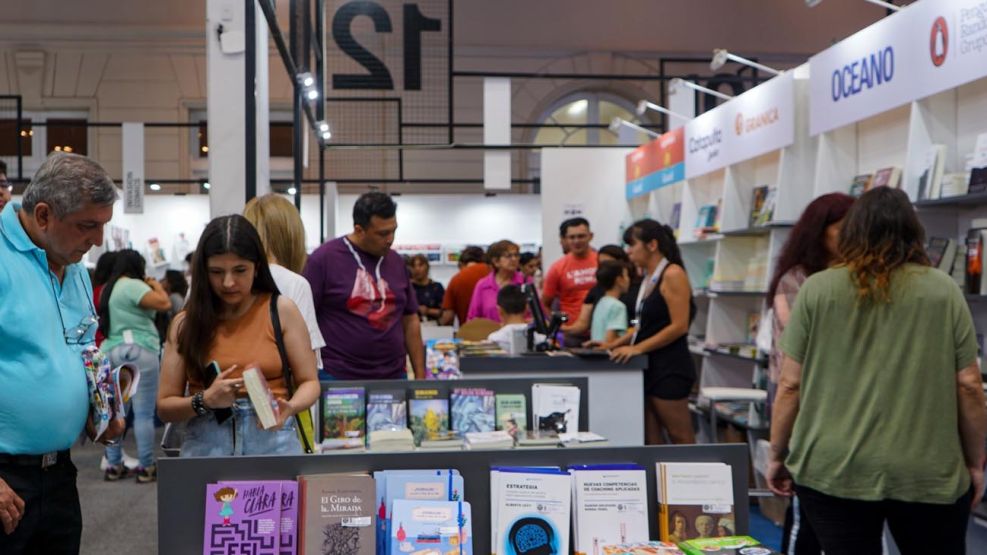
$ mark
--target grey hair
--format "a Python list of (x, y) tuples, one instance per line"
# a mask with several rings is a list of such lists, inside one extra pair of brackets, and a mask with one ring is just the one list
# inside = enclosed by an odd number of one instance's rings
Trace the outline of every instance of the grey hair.
[(100, 164), (85, 156), (62, 152), (53, 152), (48, 156), (34, 176), (24, 192), (21, 209), (31, 213), (39, 202), (50, 206), (57, 217), (62, 218), (83, 208), (86, 203), (104, 206), (113, 204), (119, 196), (112, 179)]

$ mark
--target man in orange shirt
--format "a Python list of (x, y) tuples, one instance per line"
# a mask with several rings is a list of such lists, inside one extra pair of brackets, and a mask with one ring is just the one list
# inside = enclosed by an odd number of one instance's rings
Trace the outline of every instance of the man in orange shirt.
[(442, 313), (439, 321), (440, 325), (451, 325), (454, 318), (458, 318), (460, 325), (466, 322), (467, 314), (476, 284), (490, 273), (491, 269), (484, 262), (484, 250), (478, 247), (471, 246), (464, 249), (459, 260), (460, 271), (451, 279), (445, 291), (442, 304)]
[(596, 285), (595, 275), (597, 268), (597, 253), (589, 246), (593, 238), (588, 221), (584, 218), (578, 217), (565, 220), (560, 227), (560, 237), (564, 244), (568, 246), (569, 252), (553, 264), (546, 275), (544, 282), (543, 302), (550, 307), (557, 297), (562, 311), (569, 316), (570, 321), (574, 321), (579, 316), (586, 293)]

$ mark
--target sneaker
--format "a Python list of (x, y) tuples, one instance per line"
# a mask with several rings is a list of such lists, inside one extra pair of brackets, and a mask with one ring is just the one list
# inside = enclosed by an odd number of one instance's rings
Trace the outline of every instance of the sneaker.
[(125, 465), (121, 464), (120, 465), (110, 466), (104, 471), (104, 481), (118, 481), (129, 476), (130, 472)]
[(157, 474), (156, 465), (152, 465), (148, 467), (138, 467), (136, 471), (136, 483), (149, 483), (156, 482), (157, 478)]
[[(129, 470), (134, 471), (139, 465), (139, 460), (131, 456), (124, 450), (122, 450), (123, 465)], [(104, 454), (100, 463), (100, 470), (104, 472), (110, 468), (110, 464)]]

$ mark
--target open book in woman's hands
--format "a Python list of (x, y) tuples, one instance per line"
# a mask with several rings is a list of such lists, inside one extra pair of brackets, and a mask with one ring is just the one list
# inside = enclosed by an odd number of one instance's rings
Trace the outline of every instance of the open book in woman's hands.
[(123, 419), (126, 415), (126, 404), (137, 389), (140, 373), (137, 367), (131, 364), (125, 364), (112, 369), (109, 358), (96, 347), (87, 347), (82, 354), (89, 393), (90, 413), (93, 428), (92, 441), (99, 441), (113, 419)]

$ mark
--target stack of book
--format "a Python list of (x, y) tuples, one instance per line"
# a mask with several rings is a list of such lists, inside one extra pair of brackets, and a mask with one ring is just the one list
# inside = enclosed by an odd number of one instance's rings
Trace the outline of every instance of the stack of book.
[(452, 430), (463, 433), (474, 432), (485, 432), (494, 431), (496, 426), (495, 395), (493, 390), (481, 388), (457, 388), (452, 390), (450, 397), (450, 405)]
[(609, 445), (608, 439), (598, 434), (591, 432), (577, 432), (573, 433), (565, 433), (559, 434), (560, 444), (565, 447), (601, 447)]
[[(297, 526), (299, 514), (299, 498), (298, 483), (294, 481), (223, 481), (207, 485), (205, 499), (205, 518), (203, 544), (203, 553), (297, 553), (299, 538)], [(371, 555), (373, 552), (364, 552), (359, 555)]]
[(726, 536), (694, 539), (680, 543), (679, 547), (685, 555), (709, 555), (713, 553), (724, 555), (780, 555), (780, 553), (764, 546), (752, 537), (746, 536)]
[(490, 432), (472, 432), (465, 434), (465, 443), (468, 449), (482, 449), (486, 450), (495, 449), (511, 449), (514, 445), (514, 439), (507, 431), (494, 431)]
[[(462, 546), (465, 553), (471, 553), (472, 529), (469, 504), (464, 502), (464, 480), (457, 469), (428, 469), (424, 470), (391, 470), (374, 472), (373, 476), (376, 483), (376, 502), (378, 522), (377, 533), (377, 554), (394, 554), (420, 552), (430, 542), (435, 550), (440, 545), (445, 547), (439, 553), (449, 552), (450, 548)], [(423, 525), (432, 519), (430, 533), (422, 529)]]
[(555, 447), (560, 444), (560, 439), (558, 434), (551, 431), (529, 431), (516, 436), (516, 446), (519, 448), (540, 448)]
[[(301, 506), (299, 554), (318, 553), (348, 553), (352, 555), (374, 555), (376, 551), (376, 521), (374, 506), (375, 482), (368, 474), (339, 474), (302, 475), (298, 477), (298, 484), (301, 495)], [(234, 551), (238, 553), (248, 553), (248, 551)]]
[(410, 430), (406, 428), (394, 428), (392, 429), (382, 429), (371, 431), (368, 438), (368, 447), (371, 452), (405, 452), (415, 450), (414, 438)]
[(464, 439), (462, 433), (454, 431), (427, 433), (421, 442), (420, 448), (424, 450), (449, 451), (455, 451), (462, 450), (464, 446)]

